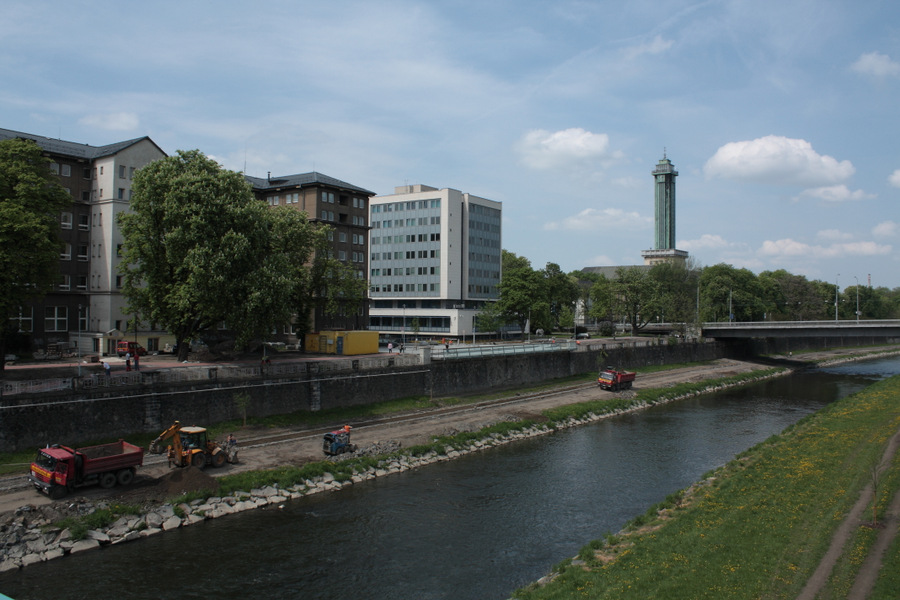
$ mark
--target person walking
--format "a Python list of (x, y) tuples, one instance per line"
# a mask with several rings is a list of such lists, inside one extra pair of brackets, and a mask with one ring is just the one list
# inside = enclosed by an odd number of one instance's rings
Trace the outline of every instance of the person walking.
[(111, 375), (111, 368), (110, 364), (106, 361), (103, 361), (102, 364), (104, 370), (107, 377), (108, 379)]
[(387, 346), (389, 355), (390, 354), (392, 354), (393, 348), (393, 343), (391, 342), (389, 342)]
[(125, 355), (126, 371), (131, 371), (131, 357), (130, 353), (126, 353)]
[(135, 371), (139, 371), (139, 356), (136, 352), (134, 359), (133, 366)]

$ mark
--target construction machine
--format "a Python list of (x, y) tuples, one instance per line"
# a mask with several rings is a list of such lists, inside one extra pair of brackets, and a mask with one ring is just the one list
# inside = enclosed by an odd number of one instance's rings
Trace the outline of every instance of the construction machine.
[[(164, 431), (150, 444), (149, 451), (154, 454), (162, 454), (165, 450), (168, 455), (169, 466), (181, 467), (194, 466), (202, 469), (206, 466), (220, 467), (227, 463), (237, 463), (237, 445), (232, 436), (222, 445), (208, 438), (206, 428), (194, 426), (181, 426), (179, 421), (175, 421), (173, 425)], [(163, 447), (163, 443), (168, 440), (172, 440), (167, 446)]]

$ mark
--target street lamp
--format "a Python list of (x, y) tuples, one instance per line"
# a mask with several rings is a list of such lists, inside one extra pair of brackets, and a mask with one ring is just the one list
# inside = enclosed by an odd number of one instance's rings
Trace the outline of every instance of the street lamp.
[(834, 304), (835, 308), (835, 321), (837, 324), (838, 320), (838, 289), (839, 291), (838, 282), (838, 278), (840, 274), (836, 274), (835, 295), (835, 300)]
[(405, 345), (405, 336), (406, 314), (406, 303), (402, 304), (403, 312), (403, 322), (401, 328), (401, 344)]
[(854, 279), (856, 280), (856, 320), (858, 324), (859, 322), (860, 313), (859, 308), (859, 284), (858, 277), (854, 275)]
[(77, 317), (78, 323), (78, 337), (76, 341), (77, 361), (78, 366), (77, 371), (78, 377), (81, 377), (81, 364), (80, 353), (81, 331), (81, 318), (82, 306), (79, 302), (78, 307), (78, 313)]

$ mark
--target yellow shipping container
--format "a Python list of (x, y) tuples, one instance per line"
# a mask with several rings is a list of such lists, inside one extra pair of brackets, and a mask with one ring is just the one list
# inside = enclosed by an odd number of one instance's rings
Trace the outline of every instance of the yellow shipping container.
[(378, 331), (323, 331), (306, 335), (306, 348), (308, 352), (341, 355), (377, 354), (379, 352), (378, 345)]

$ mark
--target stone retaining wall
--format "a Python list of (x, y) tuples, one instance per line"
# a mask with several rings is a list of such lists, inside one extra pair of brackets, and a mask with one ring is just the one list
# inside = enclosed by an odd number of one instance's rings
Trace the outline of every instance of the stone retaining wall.
[(8, 397), (0, 400), (0, 452), (22, 451), (54, 443), (77, 445), (103, 438), (127, 437), (133, 433), (162, 431), (176, 420), (186, 424), (208, 425), (242, 418), (241, 397), (247, 397), (247, 416), (263, 417), (300, 411), (312, 411), (343, 408), (417, 396), (452, 396), (519, 387), (578, 374), (594, 372), (608, 364), (631, 368), (727, 358), (745, 358), (752, 349), (743, 346), (718, 343), (696, 343), (664, 344), (635, 347), (621, 343), (601, 349), (582, 348), (577, 351), (436, 361), (423, 365), (366, 370), (356, 369), (291, 378), (231, 381), (216, 379), (206, 382), (164, 386), (151, 383), (137, 387), (96, 392), (62, 392)]

